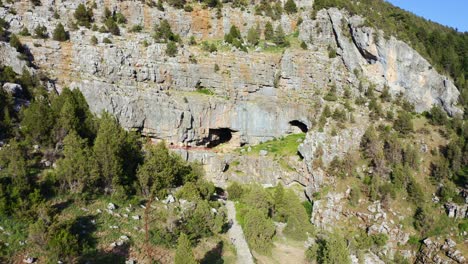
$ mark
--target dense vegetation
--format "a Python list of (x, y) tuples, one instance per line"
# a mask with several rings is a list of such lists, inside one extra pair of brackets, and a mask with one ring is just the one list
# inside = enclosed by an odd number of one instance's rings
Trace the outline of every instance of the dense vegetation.
[[(179, 198), (194, 202), (194, 206), (185, 210), (182, 216), (173, 215), (167, 226), (159, 220), (150, 225), (148, 232), (149, 243), (172, 248), (179, 237), (180, 246), (194, 245), (202, 238), (224, 231), (225, 215), (219, 203), (211, 200), (215, 187), (202, 179), (203, 172), (197, 165), (184, 162), (179, 156), (170, 152), (163, 142), (156, 145), (144, 145), (138, 133), (125, 131), (112, 116), (103, 112), (99, 118), (93, 115), (79, 90), (64, 89), (60, 94), (48, 93), (42, 85), (40, 80), (25, 70), (22, 75), (16, 75), (10, 67), (1, 67), (0, 86), (7, 82), (22, 84), (24, 91), (12, 93), (0, 89), (0, 103), (3, 107), (0, 112), (1, 141), (0, 158), (0, 224), (6, 228), (25, 227), (16, 234), (32, 245), (30, 252), (36, 252), (43, 260), (75, 262), (96, 259), (100, 254), (96, 245), (97, 235), (80, 233), (78, 226), (84, 225), (83, 219), (90, 216), (63, 217), (61, 212), (82, 204), (91, 206), (97, 202), (110, 199), (137, 204), (150, 203), (157, 198), (163, 199), (174, 187), (183, 186), (177, 194)], [(4, 262), (17, 253), (18, 246), (0, 245)], [(30, 100), (29, 106), (23, 106), (19, 112), (18, 103), (22, 100)], [(65, 205), (60, 205), (62, 200), (68, 200)], [(212, 208), (217, 208), (217, 213), (213, 215)], [(157, 214), (150, 217), (162, 218)], [(18, 222), (14, 226), (7, 223)]]
[(233, 182), (227, 189), (230, 199), (237, 201), (236, 209), (238, 212), (238, 220), (244, 231), (247, 240), (251, 248), (259, 253), (266, 254), (270, 253), (273, 246), (272, 240), (275, 235), (276, 230), (274, 221), (279, 222), (286, 223), (285, 227), (282, 231), (285, 236), (294, 240), (302, 241), (306, 239), (314, 233), (313, 227), (310, 223), (308, 214), (306, 209), (297, 196), (292, 190), (286, 189), (280, 184), (274, 188), (266, 189), (257, 185), (253, 185), (243, 186)]
[(442, 73), (446, 73), (454, 79), (457, 87), (461, 93), (460, 101), (465, 109), (465, 113), (468, 113), (468, 32), (459, 32), (455, 29), (449, 28), (424, 19), (394, 6), (383, 0), (363, 0), (357, 1), (351, 0), (318, 0), (314, 2), (314, 12), (323, 8), (335, 7), (347, 9), (351, 14), (357, 14), (366, 18), (366, 26), (371, 26), (384, 31), (387, 38), (393, 35), (409, 44), (414, 48)]

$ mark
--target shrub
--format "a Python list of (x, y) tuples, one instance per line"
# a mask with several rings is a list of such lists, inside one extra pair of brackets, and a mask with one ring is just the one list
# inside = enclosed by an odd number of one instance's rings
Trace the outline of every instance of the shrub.
[(384, 234), (380, 233), (379, 234), (375, 234), (371, 235), (371, 238), (374, 244), (379, 247), (383, 247), (387, 243), (388, 239), (388, 236)]
[(275, 35), (273, 40), (275, 44), (281, 47), (288, 47), (290, 44), (288, 40), (287, 42), (285, 35), (283, 27), (279, 24), (275, 31)]
[(330, 234), (328, 238), (318, 240), (317, 259), (318, 263), (323, 263), (329, 264), (338, 263), (342, 264), (351, 263), (349, 256), (349, 252), (344, 239), (340, 236), (336, 234)]
[(170, 41), (174, 42), (178, 42), (180, 41), (180, 37), (172, 32), (171, 26), (170, 26), (169, 22), (165, 19), (160, 22), (160, 24), (155, 26), (153, 38), (157, 41), (162, 42), (166, 42)]
[(433, 125), (446, 125), (448, 122), (448, 120), (446, 112), (442, 110), (439, 106), (434, 105), (431, 109), (429, 113), (430, 123)]
[(45, 26), (39, 25), (35, 28), (34, 33), (35, 33), (34, 37), (37, 38), (44, 39), (48, 38), (47, 28)]
[(307, 44), (303, 41), (302, 41), (300, 46), (301, 46), (302, 49), (307, 50), (308, 48)]
[(56, 27), (53, 32), (53, 39), (57, 41), (67, 41), (69, 38), (68, 34), (65, 30), (63, 25), (60, 22)]
[(107, 37), (103, 39), (103, 43), (108, 44), (112, 44), (112, 41), (108, 38)]
[(252, 27), (248, 30), (247, 39), (248, 43), (254, 46), (258, 45), (260, 39), (259, 32), (259, 27), (258, 24), (256, 28)]
[(92, 45), (96, 45), (98, 42), (98, 38), (97, 40), (96, 36), (92, 36), (90, 40), (90, 42)]
[(110, 17), (106, 20), (105, 24), (107, 28), (107, 31), (117, 36), (120, 35), (120, 29), (118, 25), (112, 17)]
[(19, 33), (20, 36), (30, 36), (30, 34), (29, 30), (25, 27), (23, 27)]
[(284, 5), (284, 9), (288, 14), (292, 14), (297, 12), (297, 7), (294, 1), (295, 0), (287, 0), (285, 4)]
[(386, 84), (383, 89), (380, 97), (383, 100), (381, 101), (389, 102), (391, 101), (392, 97), (389, 91), (389, 88)]
[(166, 45), (166, 54), (171, 57), (175, 57), (176, 56), (178, 51), (176, 43), (173, 41), (169, 41)]
[(335, 49), (330, 46), (328, 46), (328, 57), (331, 59), (336, 57), (337, 55), (336, 49)]
[(11, 34), (10, 36), (10, 40), (9, 42), (10, 46), (16, 49), (16, 51), (21, 53), (24, 50), (23, 45), (19, 39), (15, 34)]
[(260, 253), (264, 254), (269, 253), (273, 245), (272, 240), (275, 233), (275, 227), (273, 221), (265, 216), (265, 214), (258, 210), (254, 209), (250, 209), (245, 215), (244, 219), (244, 223), (243, 227), (245, 234), (247, 240), (252, 249)]
[(228, 186), (227, 189), (228, 196), (230, 200), (239, 200), (242, 196), (244, 192), (244, 190), (242, 186), (238, 183), (236, 182), (234, 182)]
[(398, 118), (394, 121), (394, 129), (402, 134), (406, 135), (412, 132), (413, 132), (413, 126), (412, 117), (409, 113), (401, 111), (399, 114)]
[(275, 35), (274, 32), (272, 24), (269, 22), (267, 22), (265, 26), (264, 34), (265, 40), (269, 41), (273, 40)]
[(91, 8), (87, 8), (84, 4), (79, 4), (76, 10), (75, 11), (74, 16), (78, 23), (78, 25), (87, 27), (88, 28), (90, 27), (92, 22), (93, 22), (93, 12)]
[(128, 31), (131, 32), (141, 32), (143, 30), (143, 26), (140, 24), (139, 24), (132, 26), (132, 28)]
[(197, 45), (197, 44), (196, 40), (194, 36), (191, 36), (189, 41), (189, 45), (193, 45), (191, 46), (196, 45)]
[(182, 233), (179, 238), (175, 255), (175, 264), (197, 264), (197, 261), (196, 261), (192, 250), (190, 241), (187, 236), (186, 234)]

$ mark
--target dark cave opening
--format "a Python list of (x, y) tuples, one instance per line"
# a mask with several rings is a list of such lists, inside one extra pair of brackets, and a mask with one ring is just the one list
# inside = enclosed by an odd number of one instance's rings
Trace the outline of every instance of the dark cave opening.
[(233, 132), (237, 132), (227, 128), (221, 128), (211, 129), (210, 127), (209, 132), (207, 148), (212, 148), (217, 146), (221, 144), (229, 142), (232, 138), (233, 136)]
[(294, 121), (290, 121), (289, 124), (294, 127), (298, 128), (301, 132), (306, 133), (308, 130), (308, 128), (306, 124), (302, 122), (297, 120), (292, 120)]

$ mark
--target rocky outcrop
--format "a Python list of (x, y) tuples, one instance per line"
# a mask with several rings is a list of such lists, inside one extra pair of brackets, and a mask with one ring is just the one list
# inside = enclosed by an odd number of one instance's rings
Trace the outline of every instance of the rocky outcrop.
[(446, 210), (448, 217), (453, 218), (459, 218), (461, 219), (468, 218), (468, 204), (460, 205), (453, 203), (446, 203), (444, 206)]
[[(254, 182), (262, 184), (265, 186), (275, 186), (280, 182), (284, 185), (289, 185), (298, 183), (304, 186), (308, 185), (308, 175), (304, 164), (296, 157), (284, 158), (281, 163), (268, 156), (257, 156), (246, 153), (229, 153), (215, 152), (207, 150), (202, 150), (194, 148), (181, 148), (173, 147), (172, 149), (179, 154), (186, 160), (192, 162), (199, 162), (203, 167), (206, 173), (206, 177), (220, 187), (227, 187), (227, 182), (235, 181), (246, 184)], [(287, 165), (287, 169), (283, 168)]]
[(19, 53), (12, 47), (6, 43), (2, 42), (0, 42), (0, 65), (6, 65), (11, 67), (15, 73), (20, 74), (21, 74), (24, 68), (28, 68), (27, 61), (19, 59), (21, 54)]
[(442, 243), (428, 238), (424, 240), (420, 250), (417, 256), (416, 263), (425, 263), (466, 263), (466, 259), (460, 251), (456, 249), (456, 244), (452, 239), (447, 239)]
[(461, 114), (462, 110), (456, 106), (459, 96), (459, 92), (451, 80), (441, 75), (420, 55), (405, 43), (392, 37), (388, 39), (383, 37), (383, 32), (364, 26), (362, 17), (350, 16), (346, 13), (334, 8), (317, 12), (317, 24), (309, 21), (300, 25), (301, 39), (309, 41), (312, 46), (316, 41), (320, 44), (338, 48), (338, 53), (349, 71), (359, 71), (361, 75), (376, 85), (378, 89), (382, 89), (385, 85), (389, 87), (392, 95), (401, 94), (410, 102), (415, 105), (416, 112), (428, 111), (434, 104), (442, 107), (451, 115)]
[(330, 136), (330, 129), (326, 127), (323, 132), (313, 131), (307, 134), (306, 138), (302, 144), (300, 145), (298, 150), (307, 165), (308, 171), (311, 176), (311, 183), (308, 187), (308, 193), (313, 193), (318, 191), (325, 180), (323, 168), (317, 167), (313, 161), (320, 159), (325, 169), (329, 163), (336, 157), (342, 159), (346, 153), (358, 150), (361, 138), (365, 131), (366, 121), (367, 117), (363, 115), (358, 117), (361, 121), (344, 129), (340, 130), (336, 136)]

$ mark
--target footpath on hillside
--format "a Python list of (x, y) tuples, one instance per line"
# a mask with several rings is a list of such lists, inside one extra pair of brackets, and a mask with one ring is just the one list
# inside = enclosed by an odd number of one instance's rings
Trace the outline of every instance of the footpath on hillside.
[(229, 238), (235, 247), (237, 252), (237, 263), (242, 264), (254, 264), (253, 258), (247, 243), (245, 239), (243, 231), (236, 219), (236, 212), (234, 203), (231, 201), (226, 201), (226, 206), (227, 210), (228, 220), (232, 225), (228, 231)]

